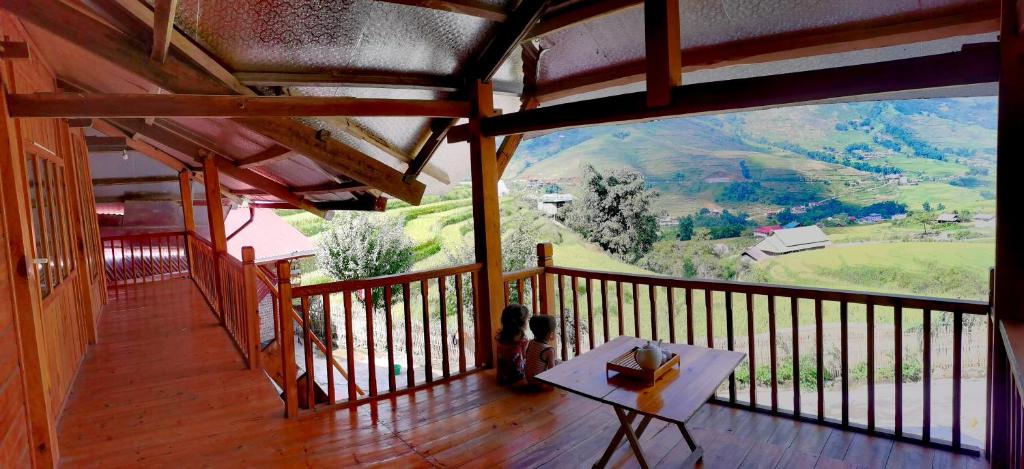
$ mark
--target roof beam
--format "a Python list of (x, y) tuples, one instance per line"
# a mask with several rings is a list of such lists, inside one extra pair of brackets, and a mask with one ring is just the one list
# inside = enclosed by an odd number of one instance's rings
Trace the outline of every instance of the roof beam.
[(146, 177), (107, 178), (93, 179), (92, 182), (93, 186), (111, 186), (124, 185), (145, 184), (175, 182), (179, 182), (179, 176), (148, 176)]
[(215, 154), (210, 153), (205, 157), (214, 158), (214, 163), (218, 171), (224, 175), (260, 190), (298, 208), (309, 211), (322, 217), (325, 215), (324, 211), (317, 208), (310, 202), (292, 192), (289, 188), (249, 170), (238, 168), (230, 160)]
[[(467, 77), (467, 82), (474, 82), (478, 80), (489, 82), (508, 57), (523, 40), (525, 36), (548, 8), (549, 0), (523, 0), (484, 48), (473, 64), (470, 72)], [(415, 180), (436, 151), (445, 140), (450, 129), (457, 124), (457, 119), (433, 119), (430, 124), (429, 132), (403, 176), (404, 181), (409, 182)]]
[[(734, 80), (679, 86), (673, 90), (671, 103), (665, 107), (648, 108), (646, 92), (633, 93), (570, 103), (486, 118), (481, 123), (481, 130), (485, 137), (572, 127), (693, 115), (718, 113), (843, 100), (885, 99), (889, 93), (913, 90), (937, 89), (994, 83), (999, 80), (997, 44), (991, 43), (971, 46), (960, 52), (883, 62)], [(449, 133), (449, 141), (459, 141), (468, 137), (466, 126), (460, 126)]]
[(306, 186), (293, 187), (292, 191), (297, 194), (307, 195), (326, 194), (344, 192), (358, 192), (370, 190), (370, 187), (354, 182), (349, 182), (345, 183), (329, 183)]
[(150, 57), (154, 60), (161, 62), (165, 62), (169, 48), (174, 27), (174, 17), (178, 0), (155, 0), (154, 18), (153, 25), (151, 50)]
[[(904, 15), (837, 26), (800, 31), (682, 50), (680, 60), (682, 73), (727, 66), (768, 62), (894, 46), (960, 36), (997, 32), (999, 16), (998, 5), (986, 4), (967, 8), (959, 7), (930, 12), (926, 14)], [(644, 59), (562, 78), (539, 86), (538, 98), (542, 103), (570, 96), (644, 81), (646, 72)]]
[(254, 155), (242, 159), (235, 162), (236, 167), (247, 169), (253, 167), (265, 165), (277, 161), (288, 158), (292, 156), (292, 151), (285, 147), (276, 145)]
[(83, 118), (79, 119), (68, 119), (67, 123), (70, 128), (87, 128), (92, 127), (93, 123), (93, 119), (89, 118)]
[(362, 116), (385, 117), (408, 116), (443, 117), (468, 117), (470, 105), (467, 101), (452, 101), (299, 96), (261, 97), (230, 95), (133, 94), (35, 93), (25, 94), (8, 94), (7, 98), (11, 117), (52, 117), (75, 118), (97, 117), (112, 118), (138, 117), (281, 117), (324, 116)]
[(542, 17), (536, 26), (532, 28), (527, 37), (531, 38), (539, 36), (570, 27), (570, 26), (614, 13), (621, 10), (642, 4), (644, 0), (583, 0), (571, 3), (567, 6), (554, 9)]
[(382, 73), (360, 72), (348, 72), (298, 73), (266, 72), (238, 72), (234, 74), (235, 78), (244, 85), (251, 86), (285, 86), (334, 87), (359, 87), (405, 89), (419, 89), (432, 91), (451, 92), (459, 90), (463, 85), (461, 81), (448, 76), (439, 76), (404, 73)]
[[(539, 75), (539, 59), (543, 52), (531, 43), (527, 42), (522, 45), (522, 61), (523, 65), (524, 89), (521, 99), (520, 111), (530, 110), (539, 107), (539, 101), (535, 98), (537, 79)], [(524, 135), (520, 133), (506, 136), (502, 141), (496, 153), (497, 159), (497, 172), (500, 179), (523, 139)]]
[(96, 120), (94, 124), (93, 128), (100, 132), (110, 136), (118, 136), (125, 137), (127, 145), (132, 149), (168, 167), (177, 172), (180, 172), (190, 168), (176, 158), (146, 143), (136, 139), (128, 138), (127, 134), (109, 122), (104, 120)]
[(645, 0), (644, 6), (645, 32), (645, 46), (647, 106), (652, 107), (664, 106), (670, 103), (672, 89), (681, 84), (679, 4), (679, 0)]
[[(408, 163), (412, 162), (414, 158), (381, 137), (361, 126), (353, 120), (345, 117), (327, 117), (320, 119), (328, 124), (377, 148), (387, 154), (403, 162)], [(430, 176), (444, 184), (451, 184), (450, 176), (443, 170), (429, 163), (423, 167), (422, 172)]]
[(384, 2), (406, 5), (461, 14), (498, 22), (506, 21), (507, 15), (501, 8), (476, 0), (378, 0)]
[[(149, 58), (148, 47), (97, 20), (79, 12), (72, 7), (57, 1), (5, 0), (0, 6), (18, 16), (23, 20), (77, 45), (82, 50), (164, 89), (179, 93), (222, 94), (233, 91), (243, 94), (254, 93), (238, 83), (230, 73), (222, 74), (223, 68), (182, 35), (174, 31), (171, 44), (189, 58), (171, 52), (164, 63), (154, 62)], [(337, 145), (321, 145), (315, 138), (316, 130), (290, 119), (268, 118), (266, 123), (279, 132), (293, 137), (310, 139), (306, 142), (291, 142), (293, 150), (298, 146), (305, 147), (304, 156), (322, 163), (328, 160), (333, 171), (372, 186), (412, 204), (419, 204), (425, 187), (420, 183), (406, 183), (402, 181), (402, 173), (350, 147), (343, 153), (330, 153)], [(151, 18), (152, 12), (140, 2), (128, 0), (116, 1), (139, 19), (148, 12)], [(202, 64), (199, 70), (193, 63)]]
[(104, 137), (96, 136), (86, 136), (85, 141), (89, 152), (119, 152), (128, 149), (127, 138), (120, 136), (108, 136)]
[(27, 42), (23, 42), (3, 40), (0, 43), (0, 59), (8, 60), (29, 59), (31, 54)]

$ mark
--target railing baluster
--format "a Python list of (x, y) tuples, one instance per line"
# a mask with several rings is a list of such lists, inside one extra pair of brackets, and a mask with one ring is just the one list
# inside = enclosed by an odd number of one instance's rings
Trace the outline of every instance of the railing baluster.
[(508, 283), (503, 283), (503, 288), (504, 306), (506, 306), (507, 307), (510, 303), (510, 288)]
[(425, 279), (420, 281), (421, 291), (421, 295), (424, 335), (424, 346), (425, 368), (424, 367), (425, 378), (428, 383), (433, 382), (433, 374), (431, 352), (430, 318), (429, 305), (429, 292), (428, 281)]
[(684, 300), (686, 311), (686, 319), (687, 341), (688, 345), (694, 345), (695, 339), (693, 307), (692, 296), (692, 288), (686, 288), (684, 291)]
[(573, 356), (578, 356), (581, 352), (581, 329), (579, 313), (580, 311), (578, 293), (578, 286), (577, 277), (573, 276), (569, 278), (570, 282), (570, 286), (572, 293), (573, 330), (574, 336), (573, 344), (574, 348), (573, 352)]
[(333, 329), (331, 319), (331, 303), (330, 294), (325, 293), (321, 296), (321, 300), (323, 307), (324, 333), (323, 331), (325, 350), (325, 367), (327, 374), (327, 388), (328, 400), (330, 404), (336, 404), (334, 372), (335, 373), (333, 350)]
[(903, 410), (903, 394), (902, 390), (903, 376), (903, 350), (902, 341), (903, 337), (902, 318), (902, 306), (897, 303), (894, 307), (894, 348), (895, 368), (894, 372), (895, 386), (895, 434), (900, 437), (903, 432), (902, 426)]
[(345, 316), (345, 331), (346, 363), (348, 376), (347, 380), (348, 400), (351, 402), (356, 400), (356, 375), (354, 355), (353, 330), (353, 315), (352, 292), (349, 290), (342, 291)]
[(659, 338), (658, 332), (657, 309), (656, 286), (652, 284), (647, 284), (648, 291), (648, 295), (650, 306), (650, 317), (652, 338), (657, 341)]
[(800, 364), (799, 333), (799, 300), (795, 295), (790, 298), (791, 323), (792, 333), (792, 347), (793, 374), (793, 415), (799, 417), (801, 413), (800, 384), (801, 383)]
[[(734, 323), (732, 302), (733, 302), (731, 290), (725, 292), (726, 322), (727, 344), (727, 350), (734, 351), (735, 349), (734, 338)], [(730, 402), (735, 403), (737, 399), (736, 392), (737, 385), (735, 376), (735, 372), (730, 373), (728, 391), (729, 389), (729, 398)]]
[(874, 315), (875, 311), (875, 305), (871, 303), (866, 304), (867, 340), (867, 391), (868, 395), (867, 414), (867, 424), (869, 432), (875, 430), (875, 381), (875, 319)]
[(411, 306), (410, 283), (402, 283), (402, 289), (404, 316), (405, 336), (405, 341), (407, 373), (407, 387), (411, 388), (415, 386), (414, 357), (413, 354), (413, 342), (412, 319)]
[(616, 285), (617, 306), (618, 328), (618, 332), (619, 336), (624, 335), (624, 302), (622, 292), (622, 282), (617, 280)]
[(816, 374), (817, 402), (817, 419), (824, 420), (824, 374), (823, 329), (822, 302), (820, 298), (814, 298), (815, 318), (816, 352)]
[(459, 352), (458, 364), (460, 373), (466, 373), (466, 368), (465, 345), (464, 343), (466, 335), (464, 326), (463, 287), (463, 274), (456, 274), (455, 279), (456, 307), (457, 315), (458, 340)]
[(315, 408), (315, 369), (313, 357), (310, 322), (309, 300), (309, 296), (301, 296), (301, 307), (303, 323), (302, 325), (303, 333), (303, 349), (305, 370), (306, 402), (309, 409)]
[(756, 362), (756, 347), (754, 329), (753, 295), (749, 291), (746, 295), (748, 346), (749, 383), (749, 398), (750, 406), (756, 407), (757, 403), (756, 386), (757, 382), (756, 379), (757, 375)]
[(923, 408), (922, 439), (926, 442), (930, 441), (931, 413), (931, 310), (926, 307), (923, 311), (923, 319), (922, 330), (923, 334), (922, 373)]
[(841, 408), (841, 420), (844, 427), (849, 425), (849, 349), (848, 338), (849, 334), (848, 327), (848, 304), (845, 300), (840, 302), (840, 335), (841, 375), (842, 382), (841, 385), (841, 393), (842, 397)]
[(668, 316), (669, 336), (669, 342), (676, 343), (675, 332), (675, 322), (674, 315), (675, 317), (674, 304), (674, 288), (670, 286), (666, 287), (667, 309)]
[[(540, 305), (539, 298), (537, 290), (538, 288), (539, 276), (531, 276), (529, 279), (532, 307), (533, 305), (532, 314), (540, 314)], [(461, 277), (461, 274), (458, 276)]]
[(634, 282), (632, 284), (633, 312), (634, 314), (634, 327), (635, 337), (641, 338), (640, 319), (640, 304), (639, 287), (638, 283)]
[[(448, 378), (450, 374), (448, 335), (447, 318), (447, 313), (446, 276), (437, 277), (439, 297), (439, 308), (441, 332), (442, 370), (442, 374), (444, 378)], [(518, 289), (520, 303), (522, 303), (522, 284), (520, 280)]]
[(593, 291), (591, 281), (589, 278), (584, 278), (587, 301), (588, 332), (589, 344), (589, 349), (593, 350), (595, 347), (594, 323), (593, 316)]
[(704, 295), (706, 315), (707, 340), (708, 348), (715, 348), (714, 341), (713, 314), (713, 292), (706, 287), (703, 291)]
[(525, 280), (524, 279), (520, 279), (516, 281), (517, 303), (522, 305), (526, 305), (530, 304), (525, 301), (524, 290), (524, 286), (523, 284)]
[(392, 308), (393, 296), (392, 285), (384, 285), (384, 306), (387, 350), (388, 370), (388, 386), (389, 392), (395, 392), (396, 388), (395, 367), (393, 332), (393, 313)]
[(962, 346), (963, 324), (963, 315), (961, 311), (954, 311), (953, 350), (953, 366), (952, 425), (952, 445), (956, 448), (961, 448), (961, 407), (962, 397), (961, 393), (962, 377)]
[(609, 339), (609, 326), (608, 313), (607, 290), (607, 281), (601, 278), (600, 284), (601, 304), (602, 310), (603, 338), (605, 343), (607, 343)]
[(558, 275), (557, 279), (558, 285), (559, 312), (561, 352), (562, 360), (564, 361), (568, 360), (567, 324), (566, 320), (565, 303), (565, 292), (563, 275)]
[(768, 307), (769, 343), (770, 374), (771, 386), (771, 407), (773, 412), (778, 412), (778, 394), (777, 371), (776, 317), (775, 310), (775, 295), (767, 295)]

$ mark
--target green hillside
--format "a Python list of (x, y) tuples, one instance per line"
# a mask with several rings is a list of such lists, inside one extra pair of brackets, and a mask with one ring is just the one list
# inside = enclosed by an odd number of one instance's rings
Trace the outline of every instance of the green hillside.
[[(820, 105), (773, 109), (716, 116), (671, 119), (645, 123), (575, 129), (543, 135), (524, 142), (506, 173), (506, 178), (554, 182), (571, 191), (580, 165), (586, 162), (598, 168), (632, 168), (644, 174), (648, 182), (662, 193), (658, 208), (675, 217), (704, 207), (743, 210), (755, 216), (765, 211), (833, 197), (862, 205), (893, 199), (916, 209), (922, 202), (988, 212), (994, 208), (995, 98), (961, 98)], [(757, 190), (752, 200), (731, 200), (722, 193), (737, 185)], [(909, 184), (899, 186), (883, 182), (882, 174), (902, 174)]]

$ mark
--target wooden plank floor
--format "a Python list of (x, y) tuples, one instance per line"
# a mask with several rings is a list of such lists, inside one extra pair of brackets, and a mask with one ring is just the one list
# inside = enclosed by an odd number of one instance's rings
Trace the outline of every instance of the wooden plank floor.
[[(600, 454), (616, 429), (611, 409), (561, 392), (533, 394), (514, 393), (493, 385), (493, 374), (484, 372), (374, 406), (363, 406), (356, 410), (324, 411), (289, 420), (282, 418), (282, 405), (263, 373), (246, 370), (239, 355), (189, 280), (175, 280), (121, 289), (102, 314), (99, 342), (89, 351), (58, 428), (62, 465), (71, 467), (184, 466), (203, 465), (237, 467), (271, 466), (518, 467), (589, 467)], [(709, 404), (691, 421), (693, 435), (705, 448), (703, 467), (906, 467), (985, 468), (984, 460)], [(675, 428), (653, 423), (641, 439), (653, 464), (668, 466), (685, 458), (689, 452)], [(625, 446), (616, 453), (609, 467), (637, 466)]]

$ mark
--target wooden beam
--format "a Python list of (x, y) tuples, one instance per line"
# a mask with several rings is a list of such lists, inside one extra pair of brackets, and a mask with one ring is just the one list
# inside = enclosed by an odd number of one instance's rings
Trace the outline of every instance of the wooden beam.
[[(224, 69), (179, 33), (173, 32), (172, 46), (180, 49), (191, 62), (171, 53), (163, 64), (150, 60), (145, 45), (126, 36), (103, 23), (79, 13), (73, 8), (59, 2), (38, 2), (31, 0), (5, 0), (0, 6), (18, 16), (25, 21), (79, 46), (83, 50), (130, 73), (149, 81), (165, 89), (179, 93), (222, 94), (233, 91), (243, 94), (254, 93), (238, 83), (230, 73), (219, 73)], [(380, 189), (412, 204), (418, 204), (423, 192), (422, 187), (404, 183), (400, 172), (355, 149), (342, 144), (322, 145), (315, 140), (316, 130), (290, 119), (264, 119), (263, 124), (273, 127), (276, 135), (284, 134), (293, 139), (306, 139), (305, 143), (290, 141), (289, 148), (304, 147), (304, 156), (322, 163), (329, 162), (333, 171)], [(144, 17), (147, 10), (151, 16), (153, 12), (140, 2), (129, 0), (117, 0), (120, 5), (131, 11), (137, 17)], [(196, 70), (194, 63), (201, 64), (202, 70)], [(344, 153), (330, 153), (336, 149)], [(366, 167), (376, 168), (367, 172)], [(362, 178), (354, 177), (358, 173)]]
[(429, 117), (466, 117), (469, 112), (469, 103), (456, 101), (299, 96), (259, 97), (227, 95), (140, 94), (33, 93), (8, 95), (8, 104), (12, 117), (90, 117), (113, 118), (150, 117), (290, 117), (313, 116), (363, 116), (386, 117), (418, 116)]
[(122, 185), (145, 184), (159, 183), (176, 182), (179, 180), (178, 176), (150, 176), (146, 177), (107, 178), (92, 179), (93, 186), (111, 186)]
[[(530, 110), (539, 107), (539, 100), (535, 98), (537, 83), (539, 76), (539, 62), (542, 51), (529, 42), (525, 42), (522, 47), (522, 54), (524, 90), (521, 100), (520, 111)], [(505, 137), (498, 149), (497, 156), (498, 177), (501, 177), (514, 155), (523, 138), (523, 134), (513, 134)]]
[[(126, 142), (128, 147), (168, 167), (177, 172), (187, 169), (189, 169), (187, 165), (176, 158), (146, 143), (136, 139), (126, 138)], [(128, 137), (126, 133), (106, 120), (98, 120), (94, 122), (94, 128), (100, 132), (110, 136)]]
[[(473, 67), (467, 78), (471, 80), (478, 80), (488, 83), (508, 57), (523, 40), (525, 36), (547, 9), (550, 0), (523, 0), (497, 32), (473, 63)], [(457, 124), (457, 119), (433, 119), (430, 124), (429, 131), (402, 178), (407, 182), (415, 179), (426, 165), (446, 138), (449, 130)], [(493, 93), (493, 87), (489, 85), (488, 89)]]
[(85, 139), (87, 147), (90, 152), (112, 152), (124, 150), (128, 148), (126, 137), (116, 136), (108, 136), (104, 137), (94, 136), (86, 136)]
[(406, 5), (435, 10), (450, 12), (484, 19), (496, 22), (506, 21), (507, 15), (502, 9), (491, 4), (475, 0), (378, 0), (384, 2)]
[(297, 208), (309, 211), (322, 217), (326, 214), (317, 208), (310, 202), (295, 194), (287, 187), (249, 170), (236, 167), (231, 161), (218, 155), (210, 155), (206, 159), (212, 159), (218, 171), (226, 176), (263, 191)]
[(0, 41), (0, 59), (7, 60), (22, 60), (31, 58), (29, 48), (27, 42), (2, 40), (4, 41)]
[(575, 2), (566, 2), (566, 7), (559, 4), (557, 8), (553, 6), (550, 12), (544, 15), (535, 27), (529, 32), (528, 37), (532, 38), (570, 27), (576, 24), (608, 15), (624, 9), (641, 5), (644, 0), (584, 0)]
[[(396, 147), (382, 137), (362, 127), (358, 123), (351, 119), (343, 117), (327, 117), (321, 119), (326, 123), (377, 148), (387, 154), (400, 160), (407, 163), (414, 161), (414, 157), (410, 156), (400, 149)], [(422, 172), (444, 184), (450, 184), (451, 180), (447, 172), (431, 164), (428, 163), (423, 166)]]
[(150, 56), (153, 60), (164, 62), (168, 52), (174, 27), (174, 17), (178, 0), (155, 0), (153, 28), (152, 35), (152, 44)]
[[(475, 116), (471, 120), (470, 157), (471, 173), (475, 260), (483, 265), (478, 278), (480, 287), (476, 288), (478, 319), (478, 333), (483, 337), (493, 336), (492, 325), (500, 324), (503, 292), (502, 283), (501, 217), (497, 191), (498, 179), (494, 138), (482, 135), (480, 126), (482, 119), (493, 114), (493, 92), (489, 84), (479, 80), (474, 89)], [(489, 340), (480, 342), (485, 348), (476, 354), (488, 365), (494, 365), (494, 350)]]
[(307, 195), (326, 194), (349, 192), (355, 192), (366, 191), (372, 189), (371, 187), (354, 182), (349, 182), (345, 183), (329, 183), (305, 186), (292, 187), (292, 191), (297, 194)]
[(327, 211), (371, 211), (382, 212), (386, 209), (387, 197), (378, 197), (370, 195), (364, 195), (352, 199), (341, 201), (320, 202), (316, 204), (317, 208)]
[(337, 140), (331, 139), (317, 140), (317, 130), (303, 126), (294, 126), (286, 127), (279, 125), (279, 121), (274, 119), (234, 119), (239, 123), (249, 129), (266, 136), (295, 151), (306, 155), (329, 168), (349, 178), (377, 188), (400, 199), (418, 204), (425, 190), (425, 185), (418, 181), (402, 182), (402, 173), (379, 161), (371, 158), (361, 158), (362, 154), (355, 149)]
[(235, 164), (237, 167), (247, 169), (253, 167), (260, 166), (291, 157), (293, 155), (291, 150), (285, 147), (275, 145), (254, 155), (236, 161)]
[(672, 89), (681, 84), (680, 47), (679, 0), (645, 0), (644, 6), (645, 30), (645, 46), (647, 106), (652, 107), (659, 107), (670, 104)]
[(213, 249), (213, 272), (215, 291), (215, 298), (212, 302), (216, 308), (216, 313), (222, 325), (225, 323), (225, 314), (224, 301), (227, 296), (222, 285), (219, 266), (222, 261), (222, 257), (226, 252), (226, 240), (225, 217), (220, 195), (221, 186), (218, 169), (216, 163), (217, 157), (210, 153), (203, 161), (203, 171), (205, 199), (208, 203), (207, 208), (208, 224), (210, 232), (210, 239)]
[[(998, 30), (999, 9), (986, 4), (978, 6), (949, 8), (924, 14), (905, 15), (762, 37), (682, 50), (680, 63), (683, 73), (728, 66), (770, 62), (917, 43), (957, 36), (991, 33)], [(553, 82), (541, 84), (537, 97), (542, 103), (570, 96), (645, 81), (645, 60), (634, 61), (565, 77)]]
[(459, 90), (464, 86), (462, 82), (449, 76), (442, 76), (402, 73), (378, 73), (354, 71), (350, 72), (331, 72), (317, 73), (271, 72), (237, 72), (233, 75), (241, 84), (249, 86), (270, 86), (347, 87), (389, 88), (400, 89), (418, 89), (445, 92), (454, 92)]
[(89, 118), (75, 118), (69, 119), (67, 121), (69, 128), (88, 128), (93, 126), (93, 119)]
[[(482, 120), (482, 130), (486, 137), (581, 126), (757, 109), (783, 106), (826, 102), (838, 99), (891, 99), (889, 93), (995, 83), (999, 76), (997, 55), (999, 49), (992, 44), (978, 44), (953, 53), (835, 68), (681, 86), (673, 90), (671, 104), (660, 108), (648, 109), (646, 93), (640, 92), (563, 104), (487, 118)], [(462, 141), (469, 138), (468, 126), (460, 126), (449, 132), (449, 141)]]

